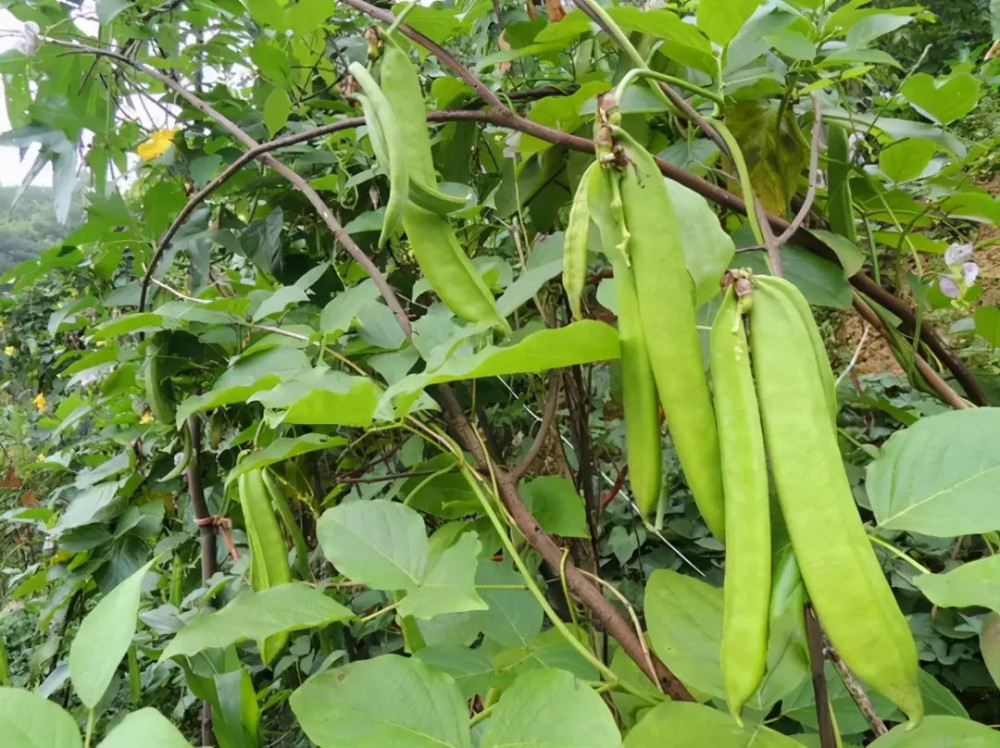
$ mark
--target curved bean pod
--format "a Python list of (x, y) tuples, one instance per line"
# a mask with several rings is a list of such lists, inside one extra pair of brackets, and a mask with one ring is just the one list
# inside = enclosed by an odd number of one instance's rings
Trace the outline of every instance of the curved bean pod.
[(585, 171), (576, 190), (568, 218), (564, 239), (562, 282), (571, 308), (573, 317), (578, 320), (583, 318), (581, 303), (586, 281), (588, 250), (588, 236), (591, 222), (589, 193), (591, 189), (591, 183), (606, 178), (597, 162), (593, 162)]
[(893, 701), (916, 722), (924, 712), (917, 680), (917, 650), (907, 622), (898, 606), (864, 530), (843, 464), (835, 431), (816, 427), (830, 417), (824, 389), (815, 369), (815, 358), (801, 314), (773, 285), (759, 284), (753, 293), (751, 316), (751, 354), (767, 450), (779, 502), (806, 590), (831, 642), (858, 677)]
[(710, 333), (710, 360), (718, 423), (725, 504), (726, 555), (721, 664), (728, 705), (738, 722), (743, 706), (760, 686), (767, 665), (771, 568), (770, 514), (767, 466), (757, 400), (750, 362), (750, 354), (741, 311), (734, 291), (731, 286), (726, 292)]
[(686, 266), (680, 235), (669, 194), (652, 156), (623, 130), (613, 126), (614, 135), (624, 146), (624, 152), (630, 162), (621, 172), (621, 195), (629, 238), (628, 252), (635, 278), (641, 318), (657, 389), (680, 463), (695, 501), (711, 532), (721, 540), (725, 534), (723, 494), (717, 428), (702, 357), (700, 337), (696, 323), (693, 285)]

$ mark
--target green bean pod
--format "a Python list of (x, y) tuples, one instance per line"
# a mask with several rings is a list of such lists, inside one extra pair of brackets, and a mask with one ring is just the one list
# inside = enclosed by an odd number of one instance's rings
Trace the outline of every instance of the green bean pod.
[(743, 706), (760, 686), (767, 665), (771, 568), (770, 512), (766, 455), (743, 318), (734, 290), (731, 286), (726, 292), (710, 333), (710, 359), (718, 425), (725, 504), (726, 563), (725, 569), (723, 625), (721, 647), (721, 666), (728, 705), (738, 722)]
[(668, 191), (652, 156), (620, 128), (613, 127), (614, 136), (624, 145), (624, 152), (630, 163), (621, 172), (621, 196), (629, 239), (627, 252), (632, 264), (644, 332), (656, 386), (678, 457), (694, 499), (711, 532), (720, 540), (724, 538), (724, 505), (717, 428), (702, 357), (700, 337), (696, 322), (693, 284), (687, 269), (679, 230)]
[(759, 285), (771, 288), (785, 296), (798, 311), (809, 339), (816, 363), (817, 373), (826, 399), (834, 427), (839, 409), (835, 379), (821, 334), (815, 323), (811, 309), (807, 300), (795, 285), (780, 276), (755, 276), (755, 282)]
[(167, 391), (167, 383), (162, 369), (164, 353), (162, 339), (159, 334), (154, 334), (150, 339), (148, 347), (147, 361), (144, 379), (145, 394), (150, 411), (157, 421), (173, 425), (175, 417), (175, 406)]
[(453, 227), (448, 221), (410, 202), (404, 210), (403, 225), (410, 247), (419, 266), (430, 286), (441, 299), (457, 316), (470, 322), (488, 322), (505, 334), (510, 334), (509, 326), (498, 310), (492, 294), (459, 243)]
[(636, 505), (645, 517), (656, 510), (662, 488), (662, 440), (656, 389), (644, 336), (633, 274), (620, 250), (624, 228), (613, 207), (615, 193), (613, 183), (620, 178), (616, 171), (599, 167), (587, 181), (587, 198), (591, 208), (591, 215), (600, 232), (602, 245), (613, 267), (618, 306), (618, 327), (620, 343), (624, 416), (626, 433), (626, 452), (630, 484)]
[(600, 166), (595, 161), (585, 171), (576, 190), (568, 218), (564, 239), (562, 282), (570, 305), (573, 317), (578, 320), (583, 318), (581, 303), (586, 282), (588, 251), (588, 236), (591, 222), (589, 194), (591, 182), (605, 179), (606, 175), (602, 174)]
[[(253, 590), (260, 591), (291, 582), (291, 576), (286, 545), (276, 518), (261, 470), (247, 471), (238, 478), (238, 490), (251, 557), (250, 577)], [(288, 640), (288, 632), (282, 632), (257, 643), (265, 666), (284, 648)]]
[(398, 48), (390, 39), (384, 44), (381, 68), (381, 87), (394, 112), (398, 132), (402, 140), (408, 164), (408, 170), (411, 181), (433, 189), (437, 183), (426, 113), (426, 106), (417, 70), (407, 53)]
[(443, 217), (459, 211), (469, 204), (472, 196), (471, 192), (464, 197), (444, 193), (416, 179), (411, 174), (409, 197), (412, 202), (422, 208)]
[(409, 190), (409, 176), (405, 143), (399, 130), (399, 124), (389, 100), (368, 71), (358, 63), (351, 63), (348, 70), (361, 87), (367, 99), (367, 106), (362, 102), (370, 139), (373, 132), (377, 133), (374, 137), (382, 141), (378, 147), (374, 138), (372, 141), (377, 160), (380, 149), (387, 162), (380, 164), (389, 174), (390, 192), (385, 207), (385, 216), (378, 246), (382, 247), (391, 235), (397, 232), (402, 221)]
[(765, 283), (754, 289), (751, 316), (751, 354), (768, 456), (778, 499), (806, 591), (829, 638), (849, 667), (864, 681), (897, 704), (915, 722), (923, 716), (923, 705), (917, 682), (918, 662), (914, 640), (866, 534), (844, 469), (835, 430), (816, 427), (830, 418), (823, 385), (815, 370), (815, 358), (801, 314), (787, 296)]

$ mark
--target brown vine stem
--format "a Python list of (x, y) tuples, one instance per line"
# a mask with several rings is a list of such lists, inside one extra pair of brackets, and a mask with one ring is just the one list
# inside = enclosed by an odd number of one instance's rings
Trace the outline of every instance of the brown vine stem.
[[(411, 330), (409, 319), (384, 274), (354, 241), (335, 218), (327, 205), (305, 179), (282, 163), (269, 153), (261, 153), (260, 160), (284, 178), (306, 197), (334, 235), (358, 264), (362, 266), (371, 278), (392, 311), (399, 325), (409, 337)], [(169, 76), (136, 60), (112, 51), (48, 37), (38, 37), (46, 41), (80, 53), (113, 59), (157, 80), (185, 100), (193, 107), (215, 121), (247, 147), (253, 149), (261, 145), (233, 122), (206, 102)], [(139, 305), (144, 305), (151, 272), (149, 268), (144, 276)]]
[(833, 664), (842, 678), (849, 693), (868, 723), (871, 730), (877, 736), (885, 734), (889, 731), (884, 722), (879, 716), (874, 706), (863, 687), (831, 644), (827, 641), (825, 647), (826, 656)]
[(839, 743), (832, 717), (831, 706), (829, 702), (828, 688), (825, 676), (824, 635), (817, 618), (811, 606), (806, 604), (804, 612), (813, 688), (814, 692), (819, 736), (820, 740), (820, 748), (838, 748)]
[(558, 405), (561, 388), (561, 378), (556, 371), (550, 378), (549, 389), (542, 418), (539, 425), (538, 432), (527, 453), (520, 463), (510, 471), (511, 478), (515, 483), (523, 477), (533, 465), (546, 441), (555, 419), (558, 409)]
[[(914, 352), (915, 365), (921, 374), (942, 400), (955, 409), (965, 409), (970, 407), (968, 402), (963, 399), (918, 352)], [(888, 341), (891, 340), (882, 320), (861, 297), (856, 291), (853, 300), (853, 306), (862, 318), (877, 331)]]
[[(677, 677), (660, 661), (652, 655), (647, 658), (647, 651), (644, 644), (626, 619), (596, 585), (591, 582), (572, 562), (563, 563), (563, 552), (552, 537), (543, 530), (521, 500), (511, 473), (498, 469), (494, 470), (499, 497), (519, 530), (552, 569), (565, 568), (565, 578), (576, 597), (591, 610), (602, 623), (607, 633), (620, 644), (629, 657), (672, 699), (689, 701), (694, 699)], [(451, 388), (438, 385), (437, 392), (449, 425), (473, 457), (480, 470), (487, 470), (489, 460), (474, 430), (463, 412)]]

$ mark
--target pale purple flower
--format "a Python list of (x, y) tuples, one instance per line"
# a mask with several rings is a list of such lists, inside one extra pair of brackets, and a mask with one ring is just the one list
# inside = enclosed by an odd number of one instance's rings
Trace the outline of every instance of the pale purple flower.
[(977, 264), (974, 262), (965, 262), (962, 266), (962, 273), (964, 282), (966, 286), (972, 286), (975, 282), (978, 276), (979, 269)]
[(965, 244), (960, 244), (956, 243), (949, 246), (944, 255), (944, 261), (948, 266), (956, 267), (972, 259), (973, 253), (973, 246), (971, 243)]
[(939, 286), (943, 294), (948, 298), (955, 299), (961, 295), (961, 290), (955, 280), (947, 276), (941, 276), (939, 282)]

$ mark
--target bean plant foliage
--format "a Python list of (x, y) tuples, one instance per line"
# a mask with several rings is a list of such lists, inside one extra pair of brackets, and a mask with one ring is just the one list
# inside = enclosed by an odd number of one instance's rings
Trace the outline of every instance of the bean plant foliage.
[[(456, 746), (870, 746), (999, 745), (1000, 623), (998, 390), (1000, 318), (986, 268), (1000, 205), (987, 189), (994, 145), (966, 126), (1000, 81), (979, 28), (921, 58), (906, 34), (933, 27), (934, 14), (915, 5), (832, 0), (684, 0), (662, 3), (459, 0), (370, 4), (365, 0), (102, 0), (85, 4), (33, 0), (2, 3), (23, 25), (16, 48), (0, 56), (10, 128), (0, 139), (34, 158), (26, 183), (50, 167), (56, 217), (66, 224), (63, 239), (3, 275), (3, 478), (0, 482), (0, 742), (5, 746)], [(662, 246), (680, 250), (705, 356), (724, 277), (781, 274), (803, 295), (828, 343), (841, 323), (865, 328), (861, 344), (819, 350), (837, 375), (836, 471), (844, 470), (869, 542), (916, 644), (922, 720), (859, 661), (835, 639), (852, 617), (863, 630), (877, 612), (819, 604), (814, 616), (776, 519), (770, 542), (733, 549), (702, 519), (695, 473), (717, 466), (691, 461), (672, 408), (637, 439), (635, 339), (655, 355), (681, 350), (674, 294), (652, 309), (642, 259)], [(767, 665), (742, 708), (727, 704), (732, 672), (720, 655), (737, 552), (774, 560), (768, 634), (755, 643)], [(582, 217), (590, 176), (620, 172), (626, 224), (666, 215), (672, 230), (636, 250), (607, 240), (620, 200)], [(663, 178), (663, 199), (636, 212), (627, 185), (645, 162)], [(853, 368), (866, 340), (893, 353), (892, 372), (864, 376)], [(638, 337), (627, 330), (633, 270), (644, 323)], [(823, 368), (809, 364), (793, 371), (808, 391)], [(655, 373), (660, 396), (689, 382)], [(802, 433), (831, 430), (824, 415)], [(806, 457), (798, 474), (824, 474)], [(820, 530), (813, 549), (837, 542)], [(718, 420), (724, 455), (729, 423)]]

